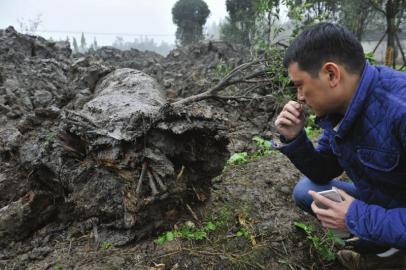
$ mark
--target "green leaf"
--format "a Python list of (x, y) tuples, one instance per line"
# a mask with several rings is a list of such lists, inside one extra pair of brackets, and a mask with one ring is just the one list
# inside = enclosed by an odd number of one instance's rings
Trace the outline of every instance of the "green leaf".
[(166, 239), (167, 241), (171, 241), (175, 239), (175, 235), (172, 231), (168, 231), (166, 234)]
[(158, 237), (159, 238), (154, 241), (157, 245), (163, 245), (166, 241), (166, 239), (165, 235), (162, 235)]
[(210, 231), (212, 231), (216, 230), (217, 226), (213, 223), (212, 222), (208, 222), (206, 225), (206, 229)]
[(203, 240), (205, 237), (206, 239), (207, 233), (203, 231), (197, 231), (195, 234), (195, 239), (198, 240)]
[(234, 165), (247, 163), (247, 159), (248, 155), (247, 152), (239, 152), (241, 153), (236, 153), (232, 155), (228, 161), (229, 164), (233, 164)]

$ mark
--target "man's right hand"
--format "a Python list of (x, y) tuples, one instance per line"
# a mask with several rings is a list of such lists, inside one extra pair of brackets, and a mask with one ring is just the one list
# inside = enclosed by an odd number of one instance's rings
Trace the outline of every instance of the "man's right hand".
[(305, 121), (304, 106), (296, 101), (289, 101), (284, 107), (280, 114), (278, 116), (275, 122), (276, 127), (278, 132), (287, 140), (291, 140), (297, 137), (297, 136), (304, 127)]

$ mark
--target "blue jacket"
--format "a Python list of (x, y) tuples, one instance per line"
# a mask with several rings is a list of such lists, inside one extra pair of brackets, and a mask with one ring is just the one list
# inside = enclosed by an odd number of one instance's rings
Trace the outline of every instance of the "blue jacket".
[(316, 150), (303, 131), (291, 142), (280, 149), (308, 178), (317, 183), (326, 183), (335, 177), (339, 176), (344, 170), (354, 183), (358, 192), (357, 198), (350, 206), (346, 215), (346, 225), (353, 234), (363, 239), (400, 248), (406, 250), (406, 73), (396, 71), (386, 67), (377, 67), (366, 64), (359, 85), (346, 113), (342, 119), (332, 115), (317, 120), (319, 125), (324, 129)]

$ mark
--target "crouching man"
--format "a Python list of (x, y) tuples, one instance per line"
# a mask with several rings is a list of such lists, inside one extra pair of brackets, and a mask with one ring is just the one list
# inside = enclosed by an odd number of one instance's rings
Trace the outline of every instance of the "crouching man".
[[(297, 101), (288, 102), (276, 119), (275, 125), (280, 135), (281, 142), (280, 149), (305, 176), (297, 183), (293, 193), (294, 199), (299, 207), (316, 216), (324, 227), (350, 233), (359, 239), (354, 245), (354, 250), (342, 250), (336, 255), (346, 269), (406, 269), (406, 74), (386, 67), (373, 66), (366, 62), (361, 45), (352, 33), (338, 25), (327, 23), (320, 23), (302, 32), (293, 42), (286, 52), (284, 63), (291, 79), (297, 89)], [(315, 113), (317, 123), (324, 129), (315, 149), (303, 130), (305, 122), (304, 106), (308, 106)], [(338, 188), (344, 201), (337, 203), (322, 196), (316, 192), (329, 189), (334, 186)], [(344, 182), (336, 179), (344, 170), (353, 182)], [(314, 201), (324, 204), (328, 209), (319, 208)]]

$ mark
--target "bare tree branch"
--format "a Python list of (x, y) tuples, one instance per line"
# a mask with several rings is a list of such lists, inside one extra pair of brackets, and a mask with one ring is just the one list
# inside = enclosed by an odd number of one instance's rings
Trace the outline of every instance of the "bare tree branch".
[(377, 3), (373, 0), (369, 0), (369, 3), (378, 11), (384, 14), (386, 18), (386, 12), (377, 4), (379, 3)]
[(373, 53), (375, 53), (380, 44), (383, 40), (385, 37), (387, 33), (387, 31), (385, 31), (385, 32), (380, 39), (375, 47), (373, 51)]
[(406, 64), (406, 58), (400, 42), (398, 35), (397, 34), (395, 35), (396, 41), (397, 43), (402, 56), (403, 62), (403, 66), (405, 66)]
[(209, 98), (213, 98), (213, 96), (217, 96), (218, 92), (224, 89), (228, 86), (239, 83), (243, 83), (247, 80), (251, 79), (260, 75), (265, 75), (265, 68), (261, 69), (262, 70), (257, 70), (250, 74), (239, 78), (233, 79), (235, 76), (259, 63), (263, 62), (263, 60), (256, 60), (251, 62), (240, 65), (235, 68), (222, 79), (214, 86), (205, 92), (185, 98), (176, 102), (172, 103), (173, 106), (177, 106), (189, 104), (195, 102)]

